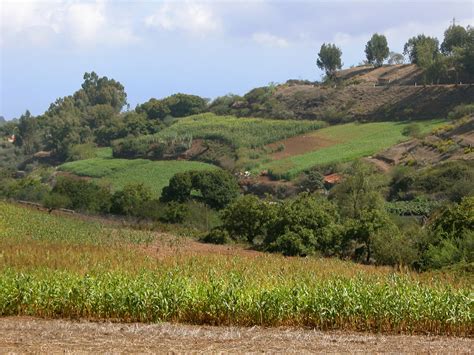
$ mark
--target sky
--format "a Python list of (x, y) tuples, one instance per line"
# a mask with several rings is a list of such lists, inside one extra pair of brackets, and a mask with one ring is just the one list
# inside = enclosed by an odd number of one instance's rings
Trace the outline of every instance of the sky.
[(160, 98), (179, 92), (213, 98), (230, 93), (243, 94), (253, 88), (292, 79), (320, 80), (322, 72), (316, 66), (317, 54), (322, 43), (333, 42), (341, 48), (344, 67), (356, 65), (363, 61), (365, 44), (375, 32), (386, 35), (391, 50), (401, 53), (408, 38), (421, 33), (442, 39), (444, 31), (455, 17), (457, 24), (474, 26), (474, 1), (380, 0), (326, 1), (238, 0), (204, 1), (182, 0), (113, 0), (0, 0), (0, 115), (8, 119), (18, 117), (28, 109), (35, 115), (42, 114), (57, 98), (69, 95), (79, 89), (85, 72), (95, 71), (99, 75), (115, 79), (124, 85), (131, 108), (153, 97)]

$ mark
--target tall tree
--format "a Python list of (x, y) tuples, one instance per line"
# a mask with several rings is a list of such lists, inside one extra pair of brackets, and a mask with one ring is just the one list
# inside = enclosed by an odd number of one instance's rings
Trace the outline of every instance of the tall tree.
[(438, 39), (422, 34), (415, 37), (410, 38), (404, 46), (404, 50), (403, 54), (408, 56), (411, 63), (416, 64), (420, 64), (420, 59), (426, 63), (427, 60), (433, 60), (439, 52), (439, 43)]
[(366, 57), (368, 62), (375, 65), (376, 68), (382, 66), (384, 60), (388, 57), (390, 52), (388, 46), (386, 36), (375, 33), (372, 37), (367, 43), (365, 49)]
[(464, 47), (468, 41), (469, 37), (467, 30), (463, 26), (457, 25), (453, 22), (453, 24), (445, 30), (444, 35), (444, 39), (441, 45), (441, 52), (446, 55), (451, 55), (456, 47)]
[(329, 44), (323, 43), (318, 54), (317, 65), (320, 69), (325, 70), (327, 77), (334, 77), (335, 71), (341, 68), (342, 64), (341, 60), (342, 52), (335, 44)]

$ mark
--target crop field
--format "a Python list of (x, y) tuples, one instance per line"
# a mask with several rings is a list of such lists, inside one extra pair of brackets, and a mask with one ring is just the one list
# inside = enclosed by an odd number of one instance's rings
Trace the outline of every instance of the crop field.
[[(316, 137), (323, 141), (334, 142), (324, 147), (316, 147), (315, 150), (274, 161), (264, 164), (255, 169), (255, 172), (268, 170), (271, 175), (279, 178), (290, 179), (295, 177), (300, 173), (314, 166), (332, 163), (345, 162), (374, 154), (402, 141), (409, 139), (407, 136), (403, 135), (403, 129), (410, 123), (402, 122), (378, 122), (364, 124), (352, 123), (341, 125), (337, 125), (324, 128), (314, 133)], [(421, 128), (422, 132), (428, 132), (446, 122), (443, 120), (432, 120), (428, 121), (418, 122)]]
[(335, 259), (293, 258), (255, 253), (251, 256), (210, 254), (180, 255), (180, 238), (176, 237), (175, 252), (159, 258), (146, 251), (152, 249), (158, 254), (163, 242), (160, 235), (150, 232), (122, 230), (110, 223), (82, 220), (78, 217), (49, 214), (0, 201), (0, 316), (23, 315), (58, 318), (82, 318), (121, 321), (158, 322), (164, 321), (220, 325), (306, 326), (325, 329), (464, 335), (472, 336), (474, 329), (472, 287), (468, 280), (455, 279), (443, 274), (426, 274), (398, 273), (389, 268), (379, 268), (355, 264)]
[(324, 127), (325, 123), (318, 121), (290, 120), (277, 120), (253, 118), (240, 118), (233, 116), (219, 116), (209, 113), (192, 116), (180, 119), (174, 124), (155, 135), (157, 137), (168, 137), (174, 135), (180, 136), (189, 135), (195, 138), (219, 140), (236, 148), (242, 147), (247, 148), (255, 148), (260, 147), (275, 141), (311, 131)]
[(202, 170), (217, 169), (214, 165), (199, 162), (183, 161), (152, 161), (144, 159), (136, 159), (132, 160), (124, 159), (114, 159), (105, 155), (111, 152), (101, 151), (102, 157), (76, 161), (63, 164), (58, 168), (62, 171), (69, 172), (79, 176), (90, 177), (101, 184), (110, 185), (113, 190), (121, 190), (126, 184), (133, 183), (142, 183), (150, 187), (153, 192), (159, 196), (163, 187), (167, 186), (170, 178), (176, 173), (194, 170)]

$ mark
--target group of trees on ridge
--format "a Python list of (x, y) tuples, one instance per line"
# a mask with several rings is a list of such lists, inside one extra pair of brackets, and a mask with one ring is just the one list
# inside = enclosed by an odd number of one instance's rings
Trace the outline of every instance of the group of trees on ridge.
[[(438, 39), (422, 34), (412, 37), (405, 43), (403, 53), (409, 59), (410, 63), (415, 64), (424, 70), (423, 82), (437, 82), (448, 77), (448, 70), (453, 68), (456, 74), (455, 79), (458, 83), (460, 73), (470, 79), (474, 78), (474, 28), (470, 26), (464, 27), (454, 23), (444, 32), (444, 39), (440, 47)], [(375, 33), (367, 43), (365, 48), (366, 64), (372, 64), (376, 67), (382, 66), (385, 60), (389, 59), (389, 64), (401, 64), (405, 61), (402, 54), (390, 52), (386, 37), (381, 34)], [(318, 54), (317, 66), (326, 72), (327, 78), (333, 78), (336, 71), (342, 68), (342, 51), (335, 44), (323, 43)]]

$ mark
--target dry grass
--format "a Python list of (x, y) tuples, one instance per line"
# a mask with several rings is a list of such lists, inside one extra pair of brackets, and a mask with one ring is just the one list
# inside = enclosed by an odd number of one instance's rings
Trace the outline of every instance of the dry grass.
[(45, 320), (21, 317), (0, 318), (0, 346), (1, 352), (75, 353), (79, 352), (98, 353), (129, 353), (211, 352), (240, 353), (274, 352), (297, 353), (353, 353), (357, 352), (384, 353), (388, 351), (396, 353), (402, 352), (419, 353), (470, 353), (474, 345), (474, 340), (467, 338), (458, 338), (434, 336), (425, 337), (420, 336), (370, 334), (334, 331), (322, 332), (304, 328), (220, 327), (181, 325), (165, 323), (153, 325), (139, 324), (74, 322), (58, 320)]

